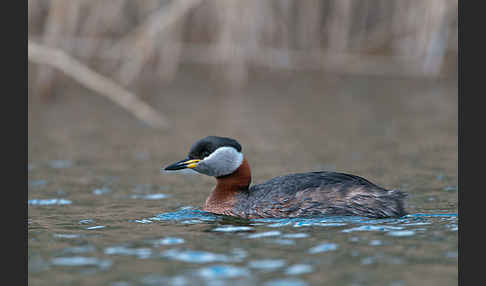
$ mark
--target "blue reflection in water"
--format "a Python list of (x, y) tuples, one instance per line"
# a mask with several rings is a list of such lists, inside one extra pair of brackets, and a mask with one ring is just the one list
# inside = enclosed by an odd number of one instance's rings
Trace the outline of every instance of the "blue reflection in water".
[(218, 216), (211, 213), (199, 210), (193, 209), (181, 209), (181, 210), (174, 212), (165, 213), (159, 214), (154, 217), (150, 218), (150, 220), (157, 221), (170, 221), (191, 220), (210, 221), (214, 221), (218, 219)]
[(387, 233), (387, 235), (392, 236), (402, 237), (407, 236), (411, 236), (415, 235), (415, 231), (411, 230), (402, 230), (400, 231), (391, 231)]
[(168, 195), (161, 193), (156, 193), (152, 194), (142, 194), (144, 195), (139, 194), (135, 194), (130, 196), (130, 198), (135, 199), (152, 200), (157, 200), (164, 199), (168, 197)]
[(279, 231), (269, 231), (267, 232), (256, 233), (254, 234), (248, 235), (248, 238), (258, 238), (267, 237), (276, 236), (280, 236), (281, 232)]
[(383, 231), (400, 230), (404, 228), (402, 227), (391, 226), (381, 225), (365, 225), (361, 226), (343, 230), (343, 232), (366, 231)]
[(82, 246), (77, 246), (65, 248), (63, 249), (63, 253), (70, 253), (75, 254), (92, 252), (96, 251), (96, 248), (94, 246), (90, 245), (86, 245)]
[(232, 255), (218, 254), (210, 252), (203, 251), (199, 251), (187, 249), (171, 249), (165, 251), (161, 253), (161, 256), (169, 259), (193, 263), (198, 263), (221, 262), (239, 262), (246, 257), (246, 253), (242, 253), (241, 250), (234, 250)]
[(181, 238), (175, 237), (166, 237), (158, 240), (154, 240), (150, 241), (154, 246), (169, 245), (181, 244), (185, 242), (185, 240)]
[(277, 239), (269, 241), (272, 242), (276, 244), (283, 245), (295, 245), (295, 241), (294, 240), (286, 239)]
[(95, 226), (84, 228), (87, 230), (92, 230), (101, 229), (105, 228), (105, 226), (99, 225)]
[(48, 162), (48, 165), (52, 168), (59, 169), (72, 167), (73, 166), (73, 162), (69, 160), (52, 160)]
[[(413, 226), (429, 225), (433, 223), (433, 219), (438, 218), (442, 220), (453, 221), (445, 227), (451, 230), (457, 231), (457, 225), (453, 222), (457, 220), (457, 213), (419, 213), (411, 214), (398, 218), (392, 218), (376, 219), (363, 217), (349, 216), (312, 217), (308, 218), (282, 218), (244, 219), (218, 215), (195, 209), (191, 207), (186, 207), (174, 212), (163, 213), (151, 218), (136, 221), (136, 222), (145, 223), (149, 221), (179, 221), (183, 224), (199, 224), (207, 222), (224, 222), (224, 225), (215, 225), (211, 231), (220, 232), (231, 232), (252, 231), (255, 227), (260, 225), (273, 228), (286, 227), (314, 227), (341, 228), (344, 233), (363, 231), (372, 231), (385, 232), (391, 236), (410, 236), (415, 234), (415, 230), (410, 230), (404, 229)], [(278, 231), (266, 231), (248, 235), (247, 238), (259, 238), (277, 236), (283, 238), (291, 238), (306, 237), (308, 234), (283, 234)], [(349, 225), (354, 226), (345, 228)]]
[(409, 217), (413, 218), (422, 217), (457, 217), (458, 215), (459, 214), (452, 213), (434, 214), (417, 213), (415, 214), (409, 214), (403, 217), (405, 217), (405, 218)]
[(114, 246), (112, 247), (108, 247), (104, 249), (104, 253), (108, 255), (119, 255), (136, 256), (141, 259), (145, 259), (150, 257), (152, 254), (152, 250), (148, 248), (130, 248), (123, 246)]
[(264, 260), (254, 260), (249, 262), (248, 265), (251, 268), (253, 268), (264, 271), (272, 271), (282, 267), (286, 264), (285, 260), (279, 259), (268, 259)]
[(369, 243), (370, 246), (379, 246), (383, 244), (381, 240), (371, 240)]
[(313, 271), (313, 267), (311, 265), (303, 264), (296, 264), (289, 267), (285, 270), (285, 274), (290, 275), (298, 275), (303, 274), (310, 273)]
[(200, 269), (198, 272), (199, 275), (207, 279), (224, 278), (232, 278), (244, 276), (249, 276), (250, 272), (246, 269), (245, 268), (237, 267), (229, 265), (213, 265)]
[(311, 254), (313, 254), (323, 252), (333, 251), (338, 249), (338, 245), (334, 243), (322, 243), (324, 244), (320, 244), (308, 250), (310, 251), (307, 251)]
[(56, 205), (67, 205), (72, 204), (72, 201), (64, 199), (52, 198), (54, 199), (36, 199), (28, 200), (28, 204), (31, 205), (37, 206)]
[(253, 230), (253, 227), (245, 226), (235, 226), (230, 225), (226, 226), (223, 226), (212, 229), (212, 231), (219, 232), (237, 232)]
[(308, 284), (302, 280), (289, 278), (290, 279), (277, 279), (269, 281), (264, 284), (264, 286), (307, 286)]
[(291, 234), (285, 234), (281, 236), (284, 238), (305, 238), (309, 236), (307, 233), (293, 233)]
[(110, 188), (106, 187), (101, 187), (103, 188), (98, 188), (93, 190), (92, 193), (95, 195), (102, 195), (107, 194), (112, 192), (112, 190)]
[(62, 266), (95, 266), (104, 269), (110, 267), (112, 263), (111, 260), (100, 259), (93, 257), (73, 256), (75, 257), (60, 257), (54, 258), (50, 261), (53, 265)]
[(33, 180), (29, 182), (29, 185), (32, 187), (39, 187), (43, 186), (47, 184), (47, 181), (42, 179), (38, 179), (40, 180)]

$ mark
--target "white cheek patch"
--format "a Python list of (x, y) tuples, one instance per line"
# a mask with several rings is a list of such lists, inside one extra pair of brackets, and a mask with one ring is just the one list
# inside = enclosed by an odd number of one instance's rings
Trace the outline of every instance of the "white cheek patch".
[(214, 151), (211, 155), (200, 161), (194, 169), (198, 172), (211, 176), (217, 177), (231, 174), (239, 168), (243, 161), (243, 154), (239, 152), (233, 147), (220, 147)]

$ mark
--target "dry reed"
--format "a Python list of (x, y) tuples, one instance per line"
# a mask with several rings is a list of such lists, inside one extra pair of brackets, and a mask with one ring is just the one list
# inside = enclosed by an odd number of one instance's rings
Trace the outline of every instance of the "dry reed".
[[(59, 49), (81, 61), (88, 67), (128, 88), (138, 80), (144, 70), (150, 70), (150, 75), (169, 82), (177, 76), (178, 67), (183, 63), (193, 63), (219, 66), (221, 79), (238, 86), (248, 81), (248, 70), (253, 67), (263, 67), (276, 70), (312, 70), (329, 72), (422, 77), (437, 77), (445, 75), (443, 65), (451, 54), (453, 60), (457, 60), (457, 0), (276, 0), (261, 1), (257, 0), (147, 0), (141, 1), (119, 0), (28, 0), (28, 36), (30, 41), (50, 47)], [(53, 87), (57, 74), (51, 66), (39, 66), (35, 78), (35, 91), (41, 94), (49, 94)]]

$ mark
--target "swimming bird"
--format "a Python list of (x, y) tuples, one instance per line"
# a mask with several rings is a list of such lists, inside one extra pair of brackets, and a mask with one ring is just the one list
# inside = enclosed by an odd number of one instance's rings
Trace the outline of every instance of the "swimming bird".
[(242, 152), (242, 148), (239, 142), (234, 139), (226, 137), (209, 136), (199, 140), (193, 144), (186, 158), (162, 169), (167, 172), (183, 170), (190, 170), (216, 178), (217, 185), (206, 200), (203, 210), (208, 212), (251, 219), (256, 218), (273, 218), (312, 217), (325, 215), (334, 216), (358, 216), (374, 218), (399, 217), (405, 215), (405, 202), (406, 194), (398, 190), (387, 190), (359, 176), (344, 173), (324, 171), (290, 174), (273, 178), (263, 183), (251, 186), (251, 173), (249, 164)]

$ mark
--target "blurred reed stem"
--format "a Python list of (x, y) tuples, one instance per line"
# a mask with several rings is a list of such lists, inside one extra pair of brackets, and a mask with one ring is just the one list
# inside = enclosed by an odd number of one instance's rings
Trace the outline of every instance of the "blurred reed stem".
[[(311, 70), (335, 73), (386, 75), (413, 77), (437, 77), (447, 75), (443, 67), (449, 55), (457, 59), (457, 0), (272, 0), (266, 1), (248, 0), (244, 1), (230, 0), (148, 0), (140, 1), (118, 0), (28, 0), (28, 39), (46, 46), (60, 49), (125, 87), (130, 87), (148, 70), (150, 75), (168, 82), (177, 76), (178, 67), (183, 63), (195, 63), (216, 66), (222, 82), (229, 82), (233, 86), (241, 86), (247, 82), (249, 68), (262, 67), (278, 70)], [(47, 65), (37, 69), (33, 91), (42, 95), (50, 94), (56, 81), (57, 72)]]

